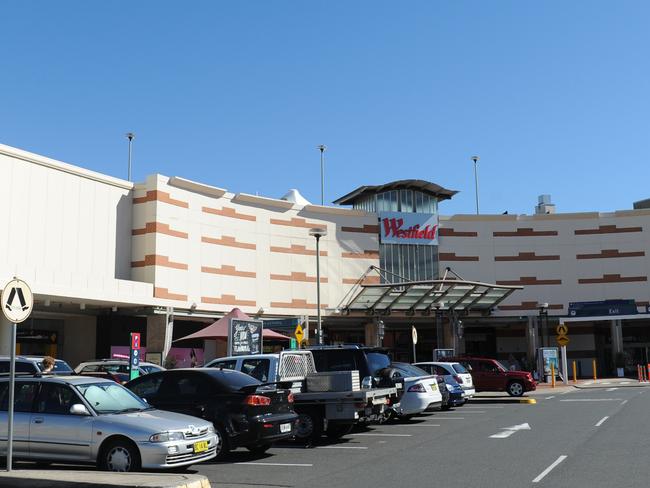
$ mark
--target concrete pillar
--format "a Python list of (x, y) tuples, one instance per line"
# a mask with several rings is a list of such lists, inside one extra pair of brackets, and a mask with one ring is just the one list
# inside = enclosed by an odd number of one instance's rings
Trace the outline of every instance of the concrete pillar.
[(0, 311), (0, 355), (7, 356), (11, 355), (11, 337), (12, 323), (8, 321), (4, 315)]
[(446, 324), (443, 324), (443, 344), (442, 348), (450, 349), (455, 347), (455, 336), (453, 332), (453, 327), (452, 320), (448, 319)]
[(610, 321), (611, 337), (612, 351), (613, 357), (616, 353), (623, 352), (623, 345), (622, 324), (621, 320), (616, 319)]
[(96, 353), (97, 316), (73, 316), (75, 317), (65, 317), (63, 331), (63, 339), (60, 350), (56, 356), (67, 361), (70, 366), (74, 368), (81, 362), (94, 358)]
[(378, 340), (377, 333), (377, 325), (374, 321), (370, 321), (364, 325), (365, 329), (365, 344), (368, 346), (379, 346)]
[(147, 316), (147, 342), (146, 344), (147, 352), (163, 353), (165, 344), (166, 334), (166, 316), (163, 314), (158, 314), (156, 315), (151, 315)]
[(538, 317), (534, 316), (528, 316), (527, 319), (526, 330), (527, 352), (527, 358), (530, 360), (534, 360), (538, 347)]

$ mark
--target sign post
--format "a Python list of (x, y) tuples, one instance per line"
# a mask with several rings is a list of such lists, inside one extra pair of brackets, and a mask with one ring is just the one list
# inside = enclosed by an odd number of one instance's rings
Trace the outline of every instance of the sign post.
[(139, 377), (139, 372), (141, 341), (141, 337), (140, 333), (130, 333), (130, 350), (129, 375), (129, 379), (132, 380)]
[(301, 344), (304, 338), (304, 332), (302, 327), (299, 323), (295, 328), (294, 335), (296, 340), (299, 345)]
[(413, 354), (413, 363), (417, 362), (416, 357), (416, 346), (418, 339), (418, 335), (415, 326), (412, 326), (412, 334)]
[(12, 471), (13, 436), (14, 401), (15, 379), (16, 339), (17, 324), (27, 319), (31, 313), (33, 305), (33, 295), (27, 283), (14, 277), (14, 279), (7, 284), (3, 290), (0, 302), (2, 310), (6, 318), (12, 323), (10, 361), (10, 374), (8, 408), (8, 419), (7, 458), (6, 462), (7, 466), (7, 471)]
[(556, 329), (557, 335), (556, 340), (561, 350), (562, 374), (562, 378), (565, 385), (568, 385), (568, 374), (567, 351), (567, 346), (569, 342), (568, 333), (568, 328), (566, 324), (560, 323)]

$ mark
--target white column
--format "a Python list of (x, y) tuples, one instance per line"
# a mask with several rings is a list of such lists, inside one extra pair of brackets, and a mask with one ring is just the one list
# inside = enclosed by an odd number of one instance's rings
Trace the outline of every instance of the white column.
[(0, 314), (0, 355), (9, 356), (11, 352), (11, 327), (12, 325), (1, 312)]

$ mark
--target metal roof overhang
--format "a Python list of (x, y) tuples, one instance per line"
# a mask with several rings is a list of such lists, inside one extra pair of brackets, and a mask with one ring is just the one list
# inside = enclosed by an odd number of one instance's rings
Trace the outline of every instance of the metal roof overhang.
[(433, 310), (463, 312), (475, 311), (480, 312), (488, 311), (496, 306), (516, 290), (524, 289), (520, 286), (507, 286), (460, 280), (443, 279), (439, 280), (361, 285), (361, 290), (344, 308), (347, 312), (362, 311), (369, 314), (388, 315), (394, 312), (400, 312), (411, 315), (420, 312), (424, 314), (430, 314)]

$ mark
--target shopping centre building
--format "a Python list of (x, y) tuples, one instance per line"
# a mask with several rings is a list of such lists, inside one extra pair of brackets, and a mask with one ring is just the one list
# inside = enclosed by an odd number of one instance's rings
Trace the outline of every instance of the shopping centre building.
[[(95, 357), (106, 357), (128, 347), (129, 332), (140, 332), (151, 359), (174, 346), (180, 364), (189, 349), (201, 360), (223, 353), (223, 345), (213, 342), (171, 342), (202, 328), (236, 307), (282, 331), (306, 321), (313, 341), (319, 285), (325, 343), (379, 343), (391, 349), (397, 358), (411, 360), (411, 327), (418, 329), (417, 359), (430, 358), (435, 347), (453, 347), (459, 352), (530, 362), (539, 346), (555, 345), (555, 326), (562, 320), (569, 327), (568, 357), (577, 361), (582, 375), (591, 374), (592, 359), (597, 359), (601, 373), (610, 373), (617, 352), (625, 353), (629, 367), (649, 360), (650, 328), (648, 277), (650, 270), (650, 209), (641, 208), (608, 212), (556, 213), (548, 200), (543, 200), (531, 215), (444, 215), (444, 205), (456, 192), (423, 180), (406, 180), (353, 189), (330, 206), (311, 205), (292, 192), (284, 199), (240, 193), (174, 176), (152, 175), (135, 184), (0, 144), (0, 199), (5, 217), (5, 230), (0, 237), (0, 280), (2, 286), (15, 275), (30, 284), (36, 300), (33, 316), (18, 327), (18, 352), (25, 354), (54, 354), (73, 364)], [(10, 327), (0, 327), (0, 353), (8, 353)], [(321, 229), (318, 257), (312, 229)], [(316, 277), (317, 258), (320, 266), (320, 284)]]

